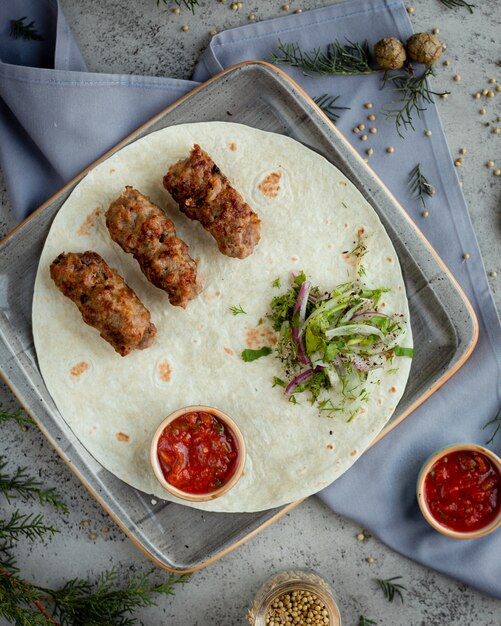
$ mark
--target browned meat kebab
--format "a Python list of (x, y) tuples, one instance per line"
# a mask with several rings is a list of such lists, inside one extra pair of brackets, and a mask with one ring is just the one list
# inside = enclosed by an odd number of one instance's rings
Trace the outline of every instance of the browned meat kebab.
[(154, 324), (150, 322), (150, 314), (135, 293), (115, 270), (111, 269), (100, 255), (92, 251), (81, 253), (62, 253), (51, 264), (50, 273), (59, 290), (76, 304), (85, 322), (99, 331), (102, 338), (106, 340), (120, 355), (125, 356), (135, 349), (146, 349), (153, 343), (157, 330)]
[(187, 301), (197, 296), (201, 290), (201, 285), (197, 281), (197, 263), (189, 256), (187, 244), (177, 237), (173, 223), (158, 206), (152, 203), (148, 198), (132, 187), (127, 186), (125, 192), (111, 204), (106, 213), (106, 223), (112, 239), (121, 246), (124, 251), (132, 254), (139, 263), (142, 271), (149, 281), (159, 288), (167, 292), (171, 304), (185, 308)]
[(208, 154), (195, 144), (189, 157), (171, 166), (163, 180), (164, 186), (180, 206), (180, 210), (191, 219), (200, 221), (202, 225), (215, 239), (221, 252), (228, 256), (243, 259), (252, 253), (260, 238), (260, 219), (233, 187)]

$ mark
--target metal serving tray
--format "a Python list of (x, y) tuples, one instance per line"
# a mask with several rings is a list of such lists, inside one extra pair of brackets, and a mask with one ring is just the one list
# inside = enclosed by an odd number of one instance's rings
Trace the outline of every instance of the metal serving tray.
[[(227, 70), (201, 86), (168, 108), (119, 144), (99, 161), (144, 135), (174, 124), (205, 121), (231, 121), (290, 136), (326, 157), (354, 183), (378, 213), (396, 248), (403, 271), (409, 299), (414, 340), (418, 348), (405, 393), (391, 421), (379, 438), (401, 421), (451, 376), (467, 359), (477, 340), (477, 324), (473, 311), (465, 296), (442, 262), (393, 197), (342, 136), (300, 88), (278, 69), (265, 63), (248, 62)], [(159, 565), (175, 571), (190, 571), (207, 565), (255, 534), (298, 503), (264, 512), (235, 514), (208, 513), (165, 501), (157, 501), (124, 483), (100, 466), (78, 440), (60, 415), (44, 384), (37, 363), (32, 334), (31, 315), (33, 287), (40, 255), (54, 216), (78, 183), (97, 162), (67, 185), (0, 243), (0, 372), (25, 408), (34, 418), (61, 457), (138, 547)]]

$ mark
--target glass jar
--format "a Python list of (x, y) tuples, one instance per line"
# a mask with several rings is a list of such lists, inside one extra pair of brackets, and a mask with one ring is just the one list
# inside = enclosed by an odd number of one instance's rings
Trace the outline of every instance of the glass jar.
[(248, 611), (248, 621), (251, 626), (275, 626), (286, 624), (305, 626), (309, 624), (327, 626), (341, 626), (341, 617), (334, 592), (330, 585), (314, 572), (299, 570), (280, 572), (266, 581), (257, 592), (252, 608)]

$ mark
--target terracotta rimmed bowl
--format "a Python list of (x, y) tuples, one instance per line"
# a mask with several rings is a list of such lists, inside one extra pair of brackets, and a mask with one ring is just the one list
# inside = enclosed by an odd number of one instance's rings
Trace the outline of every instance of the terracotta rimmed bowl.
[[(154, 474), (162, 486), (173, 495), (181, 499), (198, 502), (211, 500), (219, 497), (228, 492), (238, 481), (242, 475), (245, 466), (246, 458), (246, 448), (244, 439), (242, 434), (236, 423), (227, 415), (221, 411), (212, 407), (200, 405), (184, 407), (173, 412), (162, 421), (158, 427), (153, 437), (150, 450), (150, 460)], [(188, 412), (206, 412), (212, 414), (225, 425), (232, 435), (236, 444), (237, 452), (237, 460), (235, 470), (233, 474), (227, 482), (216, 490), (207, 493), (199, 494), (188, 493), (170, 484), (166, 479), (161, 468), (157, 453), (158, 441), (165, 427), (179, 417)]]
[(471, 451), (481, 453), (490, 460), (501, 477), (501, 459), (494, 453), (485, 447), (475, 444), (461, 443), (449, 446), (442, 449), (431, 456), (425, 463), (420, 471), (417, 483), (417, 500), (422, 513), (427, 522), (434, 528), (441, 533), (452, 538), (461, 539), (472, 539), (481, 537), (486, 535), (497, 529), (501, 524), (501, 505), (496, 516), (496, 517), (483, 527), (470, 532), (458, 531), (449, 528), (441, 524), (438, 520), (434, 518), (428, 506), (425, 495), (425, 479), (432, 467), (438, 460), (447, 455), (459, 451)]

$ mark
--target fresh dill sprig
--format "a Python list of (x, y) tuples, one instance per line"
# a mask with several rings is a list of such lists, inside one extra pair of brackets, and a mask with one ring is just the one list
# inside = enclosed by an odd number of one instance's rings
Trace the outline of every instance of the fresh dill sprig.
[(412, 197), (421, 201), (424, 208), (426, 208), (425, 196), (433, 197), (435, 194), (435, 187), (428, 182), (421, 170), (421, 165), (418, 163), (412, 170), (409, 175), (409, 187)]
[(241, 305), (237, 306), (233, 306), (229, 309), (234, 316), (241, 314), (247, 314), (247, 312), (243, 309)]
[(272, 286), (275, 288), (280, 288), (281, 286), (281, 284), (280, 277), (278, 277), (272, 282)]
[(327, 94), (323, 94), (323, 95), (313, 98), (313, 100), (317, 105), (326, 115), (334, 124), (340, 117), (339, 111), (344, 110), (349, 110), (351, 107), (340, 106), (336, 104), (336, 103), (340, 96), (330, 96)]
[(436, 75), (433, 66), (429, 65), (422, 74), (417, 76), (410, 73), (389, 74), (385, 72), (382, 83), (382, 88), (389, 84), (398, 94), (398, 98), (390, 103), (387, 108), (383, 110), (387, 119), (395, 119), (396, 127), (398, 134), (403, 138), (402, 130), (406, 130), (410, 127), (414, 131), (413, 118), (414, 113), (420, 118), (422, 112), (426, 110), (425, 104), (434, 103), (433, 96), (442, 96), (451, 92), (436, 92), (431, 89), (428, 83), (428, 77)]
[(0, 614), (16, 624), (30, 625), (40, 625), (59, 624), (63, 626), (90, 624), (94, 626), (127, 626), (137, 623), (131, 615), (136, 609), (157, 605), (154, 599), (155, 594), (174, 595), (174, 585), (189, 581), (189, 575), (176, 576), (171, 574), (164, 583), (157, 585), (150, 584), (149, 574), (129, 579), (124, 588), (114, 588), (118, 578), (116, 568), (102, 574), (94, 585), (83, 579), (74, 579), (69, 581), (60, 589), (56, 590), (45, 588), (21, 579), (16, 573), (0, 571)]
[[(198, 0), (174, 0), (177, 6), (181, 6), (183, 5), (187, 8), (192, 11), (193, 15), (195, 12), (195, 7), (199, 5), (199, 4)], [(162, 0), (164, 4), (168, 4), (169, 0)], [(157, 0), (157, 6), (160, 4), (160, 0)]]
[(493, 442), (498, 432), (501, 428), (501, 408), (500, 408), (497, 413), (495, 417), (493, 418), (483, 426), (483, 429), (487, 428), (488, 426), (496, 424), (496, 427), (492, 435), (488, 441), (486, 442), (486, 446), (487, 445)]
[(43, 37), (39, 34), (34, 26), (35, 22), (32, 21), (26, 25), (25, 20), (28, 18), (25, 16), (21, 18), (16, 20), (10, 20), (10, 36), (16, 39), (43, 41)]
[(54, 488), (43, 489), (43, 484), (29, 476), (27, 467), (18, 467), (13, 475), (2, 472), (7, 464), (6, 458), (0, 455), (0, 493), (4, 495), (9, 504), (12, 498), (18, 497), (24, 500), (37, 499), (41, 505), (49, 504), (61, 511), (67, 513), (69, 508), (59, 499)]
[(41, 514), (22, 514), (16, 510), (12, 514), (9, 520), (0, 519), (0, 541), (8, 541), (13, 542), (23, 537), (32, 541), (38, 539), (43, 540), (46, 534), (53, 535), (59, 532), (55, 527), (45, 524)]
[(366, 617), (364, 615), (360, 615), (358, 626), (371, 626), (376, 625), (376, 621)]
[(445, 7), (450, 8), (456, 8), (460, 7), (463, 8), (463, 7), (468, 9), (468, 10), (471, 14), (473, 13), (473, 9), (475, 5), (470, 4), (464, 0), (440, 0), (440, 1)]
[(11, 420), (16, 421), (19, 425), (23, 426), (27, 424), (31, 425), (35, 423), (30, 417), (26, 416), (23, 410), (19, 409), (15, 411), (9, 411), (4, 409), (0, 407), (0, 425), (6, 422)]
[(362, 43), (358, 43), (347, 40), (347, 44), (343, 45), (337, 41), (328, 45), (324, 52), (319, 48), (314, 49), (310, 52), (304, 52), (299, 43), (285, 43), (279, 40), (278, 49), (279, 54), (273, 53), (270, 60), (274, 63), (281, 63), (303, 69), (303, 75), (309, 75), (313, 73), (324, 75), (355, 75), (370, 74), (382, 71), (371, 66), (371, 58), (369, 45), (367, 39)]
[(395, 597), (399, 597), (401, 602), (404, 602), (402, 591), (406, 590), (406, 587), (393, 581), (399, 580), (403, 577), (400, 576), (396, 576), (388, 579), (381, 579), (377, 578), (375, 579), (379, 586), (382, 590), (384, 595), (389, 602), (393, 601)]

